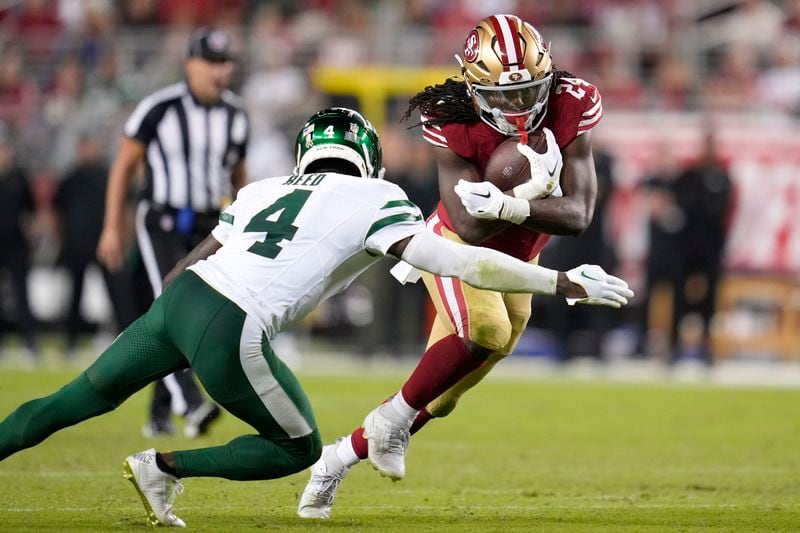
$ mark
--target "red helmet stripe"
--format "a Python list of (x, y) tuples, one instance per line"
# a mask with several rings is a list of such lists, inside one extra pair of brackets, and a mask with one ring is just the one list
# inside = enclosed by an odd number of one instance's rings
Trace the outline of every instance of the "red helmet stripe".
[(510, 16), (503, 15), (489, 17), (498, 38), (498, 42), (501, 55), (501, 61), (504, 65), (504, 70), (510, 70), (508, 66), (515, 66), (514, 70), (518, 70), (518, 66), (523, 60), (523, 53), (518, 33), (515, 29), (514, 21)]
[(517, 31), (514, 18), (503, 15), (502, 19), (507, 25), (507, 30), (509, 34), (508, 39), (513, 45), (514, 56), (509, 62), (519, 64), (523, 62), (524, 58), (518, 30)]
[(498, 40), (498, 45), (500, 57), (499, 58), (505, 72), (510, 69), (505, 65), (509, 64), (506, 42), (506, 37), (501, 27), (500, 21), (497, 16), (491, 16), (489, 19), (492, 25)]

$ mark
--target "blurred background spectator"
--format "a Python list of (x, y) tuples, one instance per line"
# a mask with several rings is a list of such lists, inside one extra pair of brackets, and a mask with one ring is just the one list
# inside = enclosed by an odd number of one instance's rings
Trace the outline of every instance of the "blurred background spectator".
[(643, 295), (645, 303), (642, 310), (642, 353), (649, 353), (665, 361), (672, 360), (671, 352), (678, 328), (673, 328), (673, 310), (675, 306), (675, 292), (679, 290), (679, 279), (684, 268), (680, 240), (686, 226), (686, 216), (677, 203), (674, 183), (677, 177), (678, 169), (669, 145), (665, 144), (659, 147), (660, 151), (657, 162), (651, 174), (646, 177), (642, 184), (647, 213), (647, 233), (649, 248), (646, 255), (645, 266), (645, 281)]
[(648, 206), (649, 220), (648, 224), (649, 246), (646, 263), (645, 307), (644, 312), (645, 352), (657, 355), (667, 361), (696, 360), (706, 363), (711, 362), (710, 330), (722, 269), (723, 254), (733, 207), (733, 193), (731, 179), (720, 158), (713, 128), (704, 133), (700, 151), (695, 160), (681, 170), (670, 161), (670, 148), (663, 145), (660, 166), (643, 183)]
[(24, 361), (27, 365), (36, 363), (38, 355), (34, 337), (35, 325), (29, 307), (28, 291), (29, 255), (28, 239), (30, 234), (31, 219), (35, 209), (27, 173), (19, 166), (8, 130), (4, 125), (0, 124), (0, 211), (3, 215), (0, 219), (0, 274), (4, 275), (0, 289), (3, 296), (1, 310), (8, 321), (2, 329), (7, 330), (9, 321), (21, 335), (24, 345)]
[(722, 275), (722, 262), (732, 208), (732, 185), (728, 172), (720, 160), (715, 134), (712, 129), (704, 132), (701, 151), (697, 160), (678, 175), (673, 184), (675, 202), (685, 223), (678, 235), (676, 252), (683, 262), (676, 281), (673, 322), (677, 334), (673, 332), (673, 342), (676, 358), (696, 359), (706, 362), (711, 362), (710, 330), (711, 320), (714, 314), (719, 282)]
[[(429, 155), (416, 130), (397, 125), (408, 98), (420, 88), (459, 72), (453, 58), (475, 21), (494, 12), (514, 12), (533, 23), (551, 44), (557, 66), (599, 86), (606, 114), (594, 137), (602, 195), (591, 230), (581, 239), (556, 239), (541, 259), (545, 265), (584, 261), (601, 262), (635, 283), (638, 313), (619, 313), (610, 318), (571, 309), (542, 309), (531, 325), (547, 325), (555, 344), (538, 344), (534, 332), (520, 346), (562, 357), (609, 355), (608, 340), (622, 329), (630, 339), (610, 352), (661, 357), (666, 361), (691, 352), (707, 360), (723, 331), (756, 332), (768, 326), (783, 328), (784, 321), (755, 319), (753, 309), (784, 305), (746, 302), (714, 311), (715, 291), (727, 295), (743, 276), (765, 283), (780, 280), (795, 288), (800, 270), (800, 123), (800, 0), (558, 0), (415, 0), (407, 2), (354, 0), (121, 0), (29, 0), (6, 3), (0, 10), (0, 120), (8, 126), (1, 152), (16, 151), (13, 164), (3, 155), (2, 199), (9, 215), (3, 217), (3, 266), (19, 277), (2, 287), (0, 306), (33, 354), (35, 323), (45, 333), (55, 330), (65, 303), (41, 297), (40, 281), (31, 284), (32, 319), (25, 304), (25, 258), (32, 252), (31, 280), (58, 280), (48, 274), (63, 271), (57, 251), (73, 254), (68, 210), (80, 205), (79, 194), (68, 200), (66, 180), (57, 199), (64, 223), (61, 234), (53, 216), (55, 192), (67, 176), (90, 174), (93, 188), (117, 145), (123, 121), (137, 101), (158, 87), (180, 80), (187, 38), (197, 25), (214, 23), (232, 33), (237, 52), (233, 89), (242, 95), (253, 119), (249, 169), (252, 179), (291, 172), (295, 131), (311, 111), (332, 104), (353, 105), (368, 113), (385, 136), (387, 176), (401, 183), (427, 214), (437, 194)], [(423, 340), (427, 315), (418, 288), (396, 285), (383, 270), (317, 315), (314, 339), (357, 339), (363, 353), (411, 354)], [(97, 295), (99, 271), (89, 269), (84, 311), (103, 328), (115, 329), (113, 314)], [(86, 170), (87, 132), (96, 140), (90, 171)], [(796, 345), (766, 355), (800, 357), (800, 338)], [(714, 157), (698, 158), (706, 139), (715, 139)], [(17, 221), (29, 219), (36, 210), (34, 231), (24, 235)], [(11, 185), (30, 193), (32, 200), (4, 193)], [(50, 281), (58, 291), (68, 294), (67, 282)], [(736, 349), (741, 356), (753, 352), (743, 340)], [(136, 298), (129, 287), (113, 300)], [(95, 207), (85, 200), (87, 219)]]
[(76, 347), (79, 335), (97, 329), (95, 324), (93, 329), (82, 316), (81, 305), (83, 298), (84, 279), (88, 266), (93, 265), (102, 271), (107, 290), (111, 293), (112, 284), (109, 280), (109, 274), (98, 262), (95, 255), (103, 223), (105, 204), (106, 181), (108, 174), (108, 168), (103, 157), (103, 146), (101, 141), (91, 133), (84, 133), (78, 141), (77, 160), (62, 179), (54, 201), (59, 217), (62, 248), (61, 261), (67, 270), (71, 285), (71, 293), (70, 302), (65, 319), (66, 344), (67, 356), (73, 355)]
[[(564, 271), (583, 263), (597, 264), (610, 273), (616, 271), (616, 257), (608, 226), (608, 209), (614, 186), (614, 161), (612, 156), (601, 148), (594, 148), (594, 155), (598, 187), (593, 220), (584, 233), (576, 237), (554, 237), (540, 256), (540, 263), (549, 267)], [(603, 338), (618, 320), (614, 320), (620, 313), (605, 309), (591, 310), (582, 306), (570, 307), (562, 300), (551, 298), (535, 298), (533, 308), (533, 327), (546, 329), (552, 334), (557, 353), (567, 359), (582, 357), (600, 358), (604, 355)]]

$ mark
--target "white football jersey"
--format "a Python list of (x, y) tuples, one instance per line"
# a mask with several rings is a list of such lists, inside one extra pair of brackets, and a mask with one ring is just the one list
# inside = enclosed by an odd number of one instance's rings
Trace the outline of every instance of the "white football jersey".
[(279, 332), (310, 313), (320, 302), (345, 289), (362, 272), (384, 255), (393, 244), (426, 229), (421, 212), (397, 185), (382, 180), (368, 179), (333, 173), (321, 173), (260, 180), (241, 189), (235, 202), (221, 213), (219, 224), (211, 233), (223, 246), (212, 256), (189, 267), (202, 279), (257, 320), (270, 339)]

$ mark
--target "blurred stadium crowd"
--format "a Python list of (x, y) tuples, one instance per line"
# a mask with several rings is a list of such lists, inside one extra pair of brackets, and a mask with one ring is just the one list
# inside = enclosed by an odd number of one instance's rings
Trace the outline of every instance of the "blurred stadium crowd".
[[(212, 24), (230, 31), (238, 51), (234, 90), (244, 97), (253, 125), (247, 165), (251, 179), (285, 174), (291, 171), (293, 135), (310, 112), (329, 104), (361, 105), (356, 96), (326, 94), (313, 77), (318, 68), (363, 68), (376, 65), (457, 70), (453, 56), (476, 21), (490, 13), (512, 12), (533, 23), (551, 43), (556, 65), (599, 86), (607, 117), (595, 144), (601, 193), (594, 226), (580, 240), (554, 239), (541, 263), (564, 268), (581, 261), (602, 263), (632, 279), (642, 298), (625, 315), (583, 310), (569, 314), (564, 306), (536, 303), (532, 333), (519, 347), (524, 353), (553, 353), (561, 357), (615, 353), (710, 356), (708, 339), (724, 265), (768, 275), (796, 290), (800, 259), (800, 223), (790, 217), (793, 207), (800, 209), (796, 155), (800, 109), (800, 0), (545, 0), (534, 2), (507, 0), (280, 0), (26, 0), (0, 5), (0, 247), (2, 330), (21, 332), (31, 362), (40, 350), (40, 332), (68, 331), (66, 348), (75, 348), (80, 334), (114, 328), (113, 309), (122, 314), (135, 293), (135, 275), (106, 276), (114, 306), (103, 305), (96, 283), (89, 283), (86, 302), (70, 299), (70, 277), (82, 281), (86, 264), (91, 263), (102, 223), (105, 177), (126, 117), (139, 99), (158, 87), (181, 79), (188, 35), (196, 26)], [(418, 355), (426, 324), (424, 288), (401, 288), (380, 268), (364, 282), (325, 308), (309, 327), (331, 338), (355, 340), (360, 351)], [(795, 199), (782, 208), (789, 213), (764, 231), (774, 231), (782, 257), (751, 261), (754, 220), (739, 199), (751, 193), (763, 170), (743, 171), (731, 157), (741, 143), (757, 143), (768, 135), (796, 141), (781, 148), (778, 161), (789, 165), (780, 184), (782, 194)], [(402, 185), (427, 214), (437, 201), (434, 167), (418, 131), (398, 122), (410, 94), (386, 100), (386, 124), (380, 124), (388, 177)], [(734, 329), (754, 329), (751, 309), (746, 319), (730, 316)], [(758, 161), (772, 156), (774, 143), (752, 153)], [(645, 146), (635, 144), (658, 129), (668, 131)], [(770, 301), (766, 311), (781, 315), (789, 305)], [(739, 242), (739, 251), (724, 257), (726, 239)], [(713, 187), (697, 186), (713, 174)], [(655, 287), (662, 280), (675, 290)]]

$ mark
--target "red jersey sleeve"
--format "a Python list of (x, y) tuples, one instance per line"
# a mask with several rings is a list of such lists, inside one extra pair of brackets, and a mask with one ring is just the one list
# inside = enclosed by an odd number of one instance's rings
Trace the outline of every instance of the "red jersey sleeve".
[(549, 103), (548, 110), (544, 125), (553, 131), (559, 145), (562, 149), (568, 145), (578, 136), (594, 128), (600, 121), (603, 115), (602, 100), (598, 89), (593, 85), (583, 80), (576, 78), (562, 78), (557, 85)]
[(423, 125), (423, 138), (429, 143), (438, 147), (446, 148), (475, 165), (482, 172), (486, 162), (489, 156), (496, 146), (500, 144), (506, 137), (490, 128), (478, 120), (471, 123), (452, 123), (441, 126)]
[(440, 126), (429, 125), (425, 122), (429, 119), (422, 115), (422, 120), (423, 124), (422, 129), (422, 135), (424, 140), (433, 145), (439, 147), (448, 148), (448, 142)]
[(579, 135), (594, 128), (600, 121), (603, 115), (602, 99), (598, 90), (595, 86), (584, 82), (587, 88), (586, 90), (587, 94), (583, 100), (583, 111), (581, 119), (578, 123), (577, 135)]

